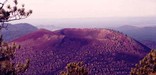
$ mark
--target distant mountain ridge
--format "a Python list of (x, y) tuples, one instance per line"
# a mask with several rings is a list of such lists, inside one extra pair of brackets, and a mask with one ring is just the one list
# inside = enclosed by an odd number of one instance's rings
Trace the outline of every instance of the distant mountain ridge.
[[(156, 26), (150, 27), (138, 27), (127, 25), (119, 27), (116, 28), (113, 28), (113, 29), (124, 33), (125, 34), (126, 34), (131, 37), (137, 40), (150, 47), (150, 48), (154, 48), (152, 49), (156, 48), (156, 44), (155, 45), (156, 42)], [(155, 43), (153, 43), (154, 41)]]
[(151, 40), (156, 42), (156, 38), (155, 40), (156, 36), (156, 26), (154, 27), (142, 27), (128, 26), (122, 26), (114, 29), (117, 30), (126, 34), (129, 35), (137, 40), (141, 41), (144, 40)]
[(63, 28), (58, 26), (52, 25), (37, 25), (36, 27), (40, 29), (46, 29), (52, 31), (63, 29)]
[(55, 31), (50, 31), (43, 29), (30, 33), (24, 36), (14, 40), (14, 42), (18, 43), (18, 44), (22, 45), (23, 48), (21, 50), (17, 50), (15, 60), (19, 60), (22, 61), (26, 58), (30, 58), (31, 61), (30, 66), (28, 70), (25, 74), (26, 75), (54, 75), (58, 74), (61, 70), (63, 70), (66, 64), (70, 62), (81, 61), (82, 61), (86, 64), (89, 69), (90, 75), (96, 75), (94, 74), (101, 75), (128, 75), (130, 71), (130, 68), (134, 66), (134, 64), (138, 62), (146, 54), (150, 51), (150, 48), (149, 48), (135, 40), (119, 32), (113, 31), (115, 30), (103, 29), (90, 29), (86, 28), (82, 29), (74, 28), (68, 28), (64, 29)]
[(2, 32), (3, 36), (5, 41), (11, 41), (22, 36), (32, 32), (38, 30), (37, 27), (34, 26), (30, 24), (26, 23), (20, 23), (16, 24), (5, 24), (8, 26), (7, 29), (3, 29)]

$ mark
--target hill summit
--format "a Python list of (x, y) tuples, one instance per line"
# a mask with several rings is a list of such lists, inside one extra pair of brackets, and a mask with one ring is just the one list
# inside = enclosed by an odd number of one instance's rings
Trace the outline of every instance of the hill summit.
[(22, 49), (17, 51), (16, 54), (16, 60), (20, 60), (22, 61), (26, 58), (30, 58), (31, 60), (30, 67), (26, 73), (24, 74), (27, 75), (54, 75), (59, 74), (60, 71), (63, 70), (66, 65), (67, 64), (71, 62), (77, 62), (81, 61), (84, 62), (89, 70), (90, 75), (128, 75), (130, 71), (131, 66), (132, 67), (150, 51), (150, 48), (149, 48), (135, 40), (119, 32), (113, 30), (107, 29), (91, 29), (83, 28), (85, 29), (71, 28), (67, 28), (65, 29), (54, 31), (50, 31), (43, 29), (34, 32), (19, 38), (13, 41), (21, 45), (22, 45)]

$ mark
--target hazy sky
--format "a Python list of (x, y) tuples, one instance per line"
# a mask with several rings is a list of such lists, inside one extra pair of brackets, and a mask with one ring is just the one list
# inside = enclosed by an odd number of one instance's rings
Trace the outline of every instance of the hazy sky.
[(57, 18), (80, 18), (97, 17), (141, 17), (156, 16), (156, 0), (17, 0), (21, 3), (25, 3), (26, 7), (26, 8), (34, 10), (33, 11), (33, 13), (30, 18), (40, 18), (44, 19)]

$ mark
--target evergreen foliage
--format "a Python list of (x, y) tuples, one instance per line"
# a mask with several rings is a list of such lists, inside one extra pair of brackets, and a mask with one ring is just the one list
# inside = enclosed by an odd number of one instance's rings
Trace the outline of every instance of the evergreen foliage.
[(133, 68), (131, 69), (131, 73), (129, 74), (134, 75), (155, 75), (156, 71), (156, 50), (151, 50), (151, 52), (144, 57), (138, 64), (136, 64), (135, 68)]
[(12, 43), (11, 45), (7, 43), (3, 42), (2, 37), (2, 36), (1, 34), (0, 41), (0, 75), (17, 75), (17, 74), (25, 72), (26, 70), (29, 66), (29, 59), (27, 59), (25, 64), (19, 63), (16, 64), (11, 61), (14, 59), (14, 56), (16, 49), (20, 49), (20, 46), (15, 44), (16, 43)]
[(82, 62), (78, 62), (78, 63), (73, 62), (68, 64), (67, 63), (66, 70), (67, 71), (63, 71), (59, 74), (62, 75), (88, 75), (88, 71), (85, 67)]
[[(21, 74), (26, 71), (29, 66), (29, 64), (30, 60), (28, 59), (27, 59), (25, 64), (20, 63), (18, 62), (19, 63), (14, 63), (13, 60), (15, 58), (14, 54), (15, 55), (16, 50), (21, 48), (20, 45), (18, 45), (14, 43), (11, 44), (9, 43), (4, 42), (3, 39), (1, 32), (0, 33), (0, 75), (16, 75)], [(8, 22), (10, 22), (11, 21), (23, 19), (28, 17), (32, 12), (32, 10), (31, 10), (27, 12), (26, 12), (23, 4), (21, 8), (17, 7), (18, 5), (18, 1), (16, 0), (13, 1), (14, 5), (15, 6), (8, 5), (6, 9), (4, 9), (4, 6), (8, 0), (6, 0), (2, 3), (0, 3), (0, 32), (3, 28), (7, 28), (7, 25), (3, 23)]]

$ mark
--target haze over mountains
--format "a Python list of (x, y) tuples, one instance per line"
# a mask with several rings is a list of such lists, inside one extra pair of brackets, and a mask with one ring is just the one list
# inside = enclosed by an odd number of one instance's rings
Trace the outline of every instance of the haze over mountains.
[(131, 67), (133, 67), (140, 59), (144, 57), (144, 55), (150, 51), (150, 48), (149, 48), (135, 40), (119, 32), (113, 31), (115, 30), (103, 29), (84, 29), (66, 28), (68, 29), (64, 29), (56, 31), (50, 31), (43, 29), (36, 31), (19, 38), (13, 41), (23, 46), (21, 50), (17, 50), (16, 55), (16, 60), (23, 60), (26, 58), (30, 58), (31, 60), (30, 67), (26, 73), (24, 74), (27, 75), (53, 75), (57, 74), (62, 70), (63, 70), (66, 64), (70, 62), (81, 61), (82, 61), (86, 64), (89, 69), (90, 73), (90, 75), (96, 75), (94, 74), (103, 75), (128, 75)]
[(70, 18), (56, 19), (52, 18), (52, 19), (27, 19), (19, 21), (11, 22), (14, 23), (18, 23), (20, 22), (25, 23), (29, 23), (34, 25), (37, 26), (43, 25), (48, 27), (48, 25), (52, 25), (57, 27), (66, 28), (100, 28), (113, 27), (117, 27), (125, 25), (134, 25), (139, 27), (152, 26), (156, 26), (156, 17), (103, 17), (99, 18), (93, 17), (89, 17), (91, 18)]

